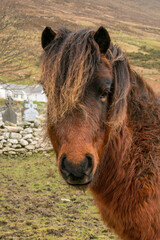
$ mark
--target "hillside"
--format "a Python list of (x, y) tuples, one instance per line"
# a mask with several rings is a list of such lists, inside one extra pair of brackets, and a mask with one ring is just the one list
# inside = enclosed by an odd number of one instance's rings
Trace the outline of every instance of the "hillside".
[(90, 0), (83, 1), (75, 0), (64, 0), (60, 1), (56, 0), (51, 1), (49, 0), (44, 1), (40, 0), (30, 0), (26, 1), (22, 0), (9, 0), (9, 5), (7, 0), (1, 0), (1, 4), (8, 6), (14, 10), (16, 15), (21, 15), (21, 18), (26, 18), (25, 24), (27, 29), (36, 28), (40, 29), (47, 24), (51, 24), (55, 26), (55, 28), (59, 27), (64, 26), (68, 27), (72, 29), (77, 27), (84, 26), (95, 27), (101, 25), (118, 30), (123, 29), (125, 25), (132, 26), (136, 26), (136, 28), (142, 28), (148, 31), (151, 29), (158, 33), (160, 30), (160, 4), (159, 0), (151, 0), (153, 1), (145, 0), (128, 0), (124, 5), (124, 1), (120, 0), (114, 0), (116, 1), (108, 0), (98, 0), (100, 1)]
[(86, 27), (96, 29), (101, 25), (107, 28), (111, 35), (113, 42), (117, 43), (126, 51), (131, 62), (134, 67), (147, 78), (159, 81), (160, 69), (160, 41), (160, 4), (159, 0), (155, 0), (151, 1), (147, 0), (129, 0), (125, 3), (121, 0), (109, 1), (101, 0), (97, 1), (93, 0), (80, 1), (76, 0), (64, 0), (60, 1), (56, 0), (30, 0), (26, 1), (22, 0), (1, 0), (0, 4), (1, 22), (0, 34), (1, 40), (0, 49), (0, 53), (3, 57), (4, 49), (8, 51), (5, 58), (2, 57), (0, 61), (0, 81), (23, 81), (21, 82), (32, 84), (34, 80), (39, 80), (40, 76), (40, 56), (42, 52), (40, 42), (41, 32), (46, 25), (52, 26), (55, 30), (62, 26), (74, 30)]

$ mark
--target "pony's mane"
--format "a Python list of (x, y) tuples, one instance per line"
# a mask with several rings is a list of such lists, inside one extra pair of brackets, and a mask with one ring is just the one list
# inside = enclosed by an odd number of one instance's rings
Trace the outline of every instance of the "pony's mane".
[(80, 101), (83, 96), (86, 86), (91, 80), (94, 72), (97, 65), (100, 60), (100, 54), (98, 46), (93, 39), (93, 31), (87, 30), (86, 29), (73, 33), (65, 29), (60, 29), (57, 34), (55, 39), (48, 47), (43, 56), (42, 77), (41, 81), (48, 98), (49, 102), (48, 110), (52, 115), (50, 120), (55, 122), (60, 119), (64, 116), (66, 112), (71, 111), (75, 108), (83, 108), (83, 106), (79, 104)]
[[(85, 106), (81, 102), (87, 85), (91, 82), (94, 73), (101, 61), (101, 56), (99, 48), (93, 37), (94, 32), (86, 29), (81, 30), (73, 33), (66, 29), (60, 29), (56, 35), (55, 39), (49, 44), (43, 55), (42, 75), (41, 82), (48, 98), (48, 104), (49, 120), (54, 123), (63, 118), (67, 112), (70, 112), (74, 109), (85, 109)], [(121, 50), (121, 49), (111, 43), (106, 55), (106, 57), (111, 64), (113, 73), (112, 100), (108, 115), (108, 124), (112, 125), (112, 129), (117, 129), (123, 122), (126, 116), (127, 106), (127, 98), (131, 89), (138, 85), (140, 87), (140, 91), (144, 91), (144, 94), (152, 96), (154, 95), (148, 86), (143, 81), (138, 74), (131, 70), (125, 55)]]

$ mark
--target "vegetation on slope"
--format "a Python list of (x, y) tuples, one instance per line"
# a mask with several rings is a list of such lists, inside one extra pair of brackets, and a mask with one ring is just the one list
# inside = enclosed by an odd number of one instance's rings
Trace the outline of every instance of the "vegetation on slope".
[[(107, 1), (101, 0), (98, 7), (95, 1), (88, 0), (82, 3), (76, 0), (70, 1), (45, 1), (45, 5), (41, 0), (18, 1), (13, 1), (1, 0), (0, 5), (0, 56), (0, 82), (11, 82), (25, 84), (33, 84), (40, 79), (40, 59), (42, 51), (41, 46), (41, 32), (46, 25), (52, 26), (55, 30), (61, 27), (65, 27), (74, 30), (86, 27), (97, 29), (101, 24), (108, 29), (111, 35), (113, 42), (116, 42), (126, 53), (134, 66), (142, 67), (143, 75), (149, 78), (151, 74), (153, 79), (159, 80), (160, 71), (159, 67), (160, 57), (159, 51), (160, 47), (159, 36), (160, 31), (158, 23), (155, 20), (159, 10), (156, 1), (152, 1), (152, 5), (148, 0), (148, 6), (143, 7), (143, 13), (140, 14), (140, 9), (141, 1), (135, 1), (134, 4), (135, 7), (133, 12), (133, 1), (129, 1), (124, 5), (122, 7), (119, 0), (111, 1)], [(145, 23), (145, 18), (150, 11), (150, 18)], [(121, 7), (121, 13), (120, 15), (119, 8)], [(146, 26), (147, 22), (151, 26)], [(152, 71), (148, 71), (148, 69), (152, 69)]]

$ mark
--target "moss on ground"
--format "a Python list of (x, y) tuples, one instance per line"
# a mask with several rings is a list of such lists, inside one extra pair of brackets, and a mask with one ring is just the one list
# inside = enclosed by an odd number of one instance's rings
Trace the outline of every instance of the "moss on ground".
[(0, 157), (0, 193), (0, 239), (49, 239), (78, 240), (82, 239), (86, 240), (91, 239), (107, 240), (116, 239), (114, 235), (103, 223), (97, 209), (94, 205), (93, 199), (89, 192), (85, 192), (68, 187), (60, 176), (56, 166), (56, 162), (54, 154), (40, 154), (27, 157), (18, 157), (15, 159), (7, 157)]

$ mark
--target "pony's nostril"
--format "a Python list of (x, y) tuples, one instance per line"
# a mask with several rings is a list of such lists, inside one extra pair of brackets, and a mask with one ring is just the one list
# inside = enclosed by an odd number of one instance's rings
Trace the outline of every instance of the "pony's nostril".
[(68, 159), (67, 161), (67, 156), (65, 155), (63, 155), (60, 160), (60, 168), (61, 172), (67, 176), (69, 175), (69, 173), (67, 167)]
[(61, 170), (65, 170), (65, 163), (67, 159), (66, 155), (63, 155), (60, 160), (60, 166)]
[(85, 157), (86, 161), (86, 169), (87, 173), (91, 173), (93, 169), (93, 157), (91, 155), (87, 154), (86, 155)]

